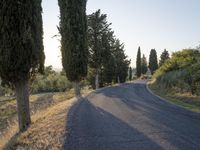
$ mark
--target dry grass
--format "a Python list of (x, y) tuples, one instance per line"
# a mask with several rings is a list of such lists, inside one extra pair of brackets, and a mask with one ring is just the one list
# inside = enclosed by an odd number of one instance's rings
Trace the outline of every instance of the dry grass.
[[(15, 122), (16, 118), (17, 111), (16, 100), (14, 99), (10, 101), (8, 101), (0, 102), (0, 134), (1, 136), (2, 132), (12, 124)], [(33, 96), (30, 96), (30, 99), (31, 107), (36, 107), (36, 105), (34, 104), (38, 103), (40, 97), (35, 95), (31, 95)], [(32, 113), (37, 109), (31, 108)]]
[(75, 99), (70, 99), (72, 100), (65, 101), (51, 107), (46, 110), (44, 110), (35, 114), (32, 118), (33, 122), (29, 129), (24, 133), (20, 135), (15, 139), (16, 141), (12, 143), (13, 145), (9, 144), (6, 149), (14, 149), (21, 150), (26, 149), (35, 150), (35, 149), (39, 150), (48, 149), (57, 150), (61, 148), (63, 143), (63, 138), (66, 131), (67, 113), (69, 109), (73, 104), (77, 100)]
[(12, 124), (8, 126), (6, 130), (3, 130), (5, 131), (1, 133), (0, 140), (0, 149), (3, 149), (4, 147), (8, 142), (9, 140), (9, 142), (12, 146), (12, 142), (13, 144), (16, 140), (18, 129), (17, 123), (16, 121), (12, 123)]
[[(66, 132), (67, 112), (68, 114), (69, 109), (76, 101), (76, 99), (72, 97), (74, 95), (73, 91), (69, 91), (71, 92), (62, 93), (58, 93), (54, 95), (50, 96), (45, 96), (41, 99), (35, 98), (35, 100), (31, 100), (31, 105), (35, 104), (34, 105), (35, 107), (31, 108), (35, 111), (33, 112), (31, 117), (32, 119), (32, 123), (29, 129), (25, 132), (21, 134), (18, 134), (18, 128), (16, 120), (15, 122), (14, 122), (1, 134), (0, 139), (0, 149), (10, 149), (25, 150), (23, 149), (31, 150), (35, 150), (35, 149), (39, 150), (50, 149), (55, 150), (60, 149), (63, 143), (63, 137)], [(82, 90), (82, 94), (86, 94), (90, 92), (92, 90), (86, 89)], [(39, 108), (35, 110), (36, 106), (38, 106)], [(49, 99), (51, 100), (46, 100)], [(43, 102), (44, 104), (41, 103)]]
[[(30, 100), (31, 114), (35, 114), (36, 112), (49, 107), (59, 102), (61, 102), (67, 99), (69, 99), (73, 97), (73, 91), (67, 91), (69, 92), (61, 93), (50, 93), (39, 95), (34, 95), (30, 96)], [(1, 102), (0, 105), (0, 138), (2, 133), (6, 131), (6, 129), (12, 125), (16, 121), (17, 117), (17, 111), (16, 100), (12, 100), (12, 101)]]
[(150, 82), (149, 87), (154, 93), (170, 101), (175, 104), (183, 107), (192, 111), (196, 112), (200, 112), (200, 96), (196, 95), (192, 95), (188, 92), (181, 93), (173, 89), (174, 90), (168, 89), (164, 89), (160, 87), (159, 87), (154, 83), (156, 82)]

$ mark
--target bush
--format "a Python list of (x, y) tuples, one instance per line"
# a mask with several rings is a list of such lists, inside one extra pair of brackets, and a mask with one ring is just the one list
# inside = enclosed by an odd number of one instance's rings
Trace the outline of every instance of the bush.
[[(72, 87), (72, 83), (67, 80), (67, 79), (64, 72), (55, 72), (52, 68), (52, 66), (47, 66), (49, 67), (46, 67), (43, 75), (39, 74), (36, 75), (34, 79), (35, 80), (30, 81), (30, 93), (34, 94), (38, 93), (49, 92), (63, 92), (71, 89)], [(4, 87), (0, 86), (0, 96), (10, 95), (14, 95), (14, 93), (12, 89), (8, 87)], [(87, 83), (83, 82), (82, 81), (82, 86), (83, 86)]]
[(172, 88), (177, 90), (180, 92), (190, 91), (193, 94), (198, 94), (198, 90), (200, 82), (200, 53), (198, 50), (190, 49), (186, 49), (179, 52), (173, 53), (171, 58), (169, 59), (155, 72), (154, 77), (156, 79), (156, 83), (160, 86), (164, 88)]
[(54, 72), (55, 73), (51, 73), (47, 75), (37, 75), (35, 80), (32, 83), (30, 87), (31, 93), (35, 93), (50, 92), (63, 92), (72, 88), (72, 86), (71, 82), (68, 81), (70, 80), (67, 80), (66, 76), (60, 73)]

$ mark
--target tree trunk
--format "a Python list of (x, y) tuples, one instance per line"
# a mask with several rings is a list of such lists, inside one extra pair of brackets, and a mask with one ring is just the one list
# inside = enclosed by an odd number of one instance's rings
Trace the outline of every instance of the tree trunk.
[(119, 75), (117, 79), (118, 79), (118, 84), (120, 84), (120, 80)]
[(76, 97), (80, 97), (81, 95), (80, 91), (80, 87), (79, 82), (75, 82), (73, 83), (75, 95)]
[(22, 81), (20, 81), (15, 84), (16, 92), (17, 102), (17, 106), (18, 118), (19, 128), (20, 132), (26, 131), (26, 130), (29, 126), (31, 122), (30, 114), (29, 103), (29, 96), (28, 85), (28, 81), (26, 80)]
[(195, 85), (191, 85), (190, 87), (191, 91), (191, 93), (193, 96), (196, 92), (196, 88), (197, 89)]
[(96, 89), (99, 89), (99, 72), (97, 68), (95, 79), (95, 83)]

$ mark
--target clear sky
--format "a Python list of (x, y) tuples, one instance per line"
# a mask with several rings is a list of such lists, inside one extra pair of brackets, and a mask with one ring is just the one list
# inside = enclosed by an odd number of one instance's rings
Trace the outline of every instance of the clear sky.
[[(138, 47), (140, 46), (142, 52), (148, 57), (150, 50), (154, 47), (157, 51), (159, 56), (162, 51), (166, 48), (170, 53), (172, 52), (191, 47), (192, 48), (198, 45), (200, 41), (200, 0), (88, 0), (87, 9), (87, 14), (92, 13), (99, 9), (108, 16), (108, 22), (112, 23), (112, 28), (115, 32), (116, 37), (118, 37), (125, 45), (126, 53), (132, 61), (132, 66), (135, 66), (136, 56)], [(51, 38), (58, 33), (56, 26), (59, 24), (59, 9), (57, 4), (57, 0), (43, 0), (43, 13), (44, 35), (44, 43), (46, 59), (45, 65), (51, 65), (55, 68), (62, 68), (61, 61), (61, 57), (60, 50), (59, 46), (60, 44), (57, 38)]]

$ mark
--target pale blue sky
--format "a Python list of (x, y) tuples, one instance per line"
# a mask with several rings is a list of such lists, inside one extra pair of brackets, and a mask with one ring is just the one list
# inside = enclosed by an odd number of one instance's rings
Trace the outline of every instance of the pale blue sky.
[[(139, 45), (141, 47), (141, 51), (148, 57), (150, 50), (154, 47), (157, 51), (159, 56), (162, 51), (166, 48), (170, 52), (178, 51), (184, 48), (193, 47), (197, 46), (200, 41), (200, 0), (88, 0), (87, 9), (87, 13), (89, 14), (101, 8), (102, 12), (108, 14), (108, 21), (112, 23), (112, 27), (115, 32), (116, 37), (118, 37), (125, 45), (126, 53), (132, 61), (132, 66), (135, 66), (135, 62), (137, 50)], [(46, 58), (45, 65), (51, 65), (55, 68), (61, 68), (62, 66), (60, 60), (61, 60), (59, 47), (60, 43), (56, 38), (51, 38), (58, 33), (56, 26), (59, 24), (59, 9), (57, 4), (57, 0), (43, 0), (43, 9), (44, 31), (44, 42)]]

